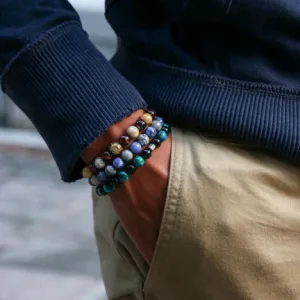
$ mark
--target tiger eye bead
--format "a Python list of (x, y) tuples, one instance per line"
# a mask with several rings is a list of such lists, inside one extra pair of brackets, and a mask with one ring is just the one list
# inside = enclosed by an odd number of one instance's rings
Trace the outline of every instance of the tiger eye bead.
[(127, 130), (127, 134), (132, 138), (137, 138), (139, 135), (139, 129), (135, 126), (130, 126)]
[(139, 119), (136, 123), (136, 127), (141, 131), (143, 131), (147, 126), (148, 125), (144, 122), (146, 121), (140, 120)]
[(110, 151), (113, 155), (117, 155), (121, 153), (123, 149), (123, 147), (118, 143), (116, 142), (111, 144), (109, 149)]
[(120, 144), (123, 146), (125, 146), (129, 144), (130, 142), (130, 138), (127, 136), (122, 136), (120, 139)]
[(103, 156), (103, 158), (107, 161), (113, 160), (112, 159), (112, 155), (107, 151), (105, 151), (102, 156)]
[(156, 111), (153, 109), (148, 109), (147, 108), (146, 113), (149, 113), (152, 117), (153, 120), (156, 116)]
[(98, 170), (94, 164), (93, 164), (89, 166), (90, 171), (94, 174), (98, 172)]
[(88, 167), (83, 168), (82, 173), (82, 177), (85, 178), (89, 178), (93, 176), (93, 174), (91, 170), (90, 171), (90, 167), (86, 166)]
[(150, 125), (152, 122), (153, 118), (152, 118), (151, 114), (147, 113), (144, 113), (141, 118), (147, 125)]

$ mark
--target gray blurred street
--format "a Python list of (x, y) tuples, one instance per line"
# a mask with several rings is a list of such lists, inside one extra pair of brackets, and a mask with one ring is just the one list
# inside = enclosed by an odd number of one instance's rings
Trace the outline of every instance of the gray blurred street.
[[(106, 300), (105, 293), (100, 274), (100, 267), (93, 232), (93, 222), (91, 193), (87, 182), (81, 181), (74, 184), (67, 184), (62, 182), (56, 166), (53, 161), (44, 142), (28, 119), (7, 96), (0, 92), (0, 248), (0, 300)], [(101, 52), (105, 56), (109, 59), (114, 53), (116, 45), (116, 37), (104, 17), (104, 0), (69, 0), (78, 12), (84, 28), (88, 33), (91, 40)]]
[(92, 204), (90, 196), (90, 190), (86, 182), (80, 182), (73, 184), (66, 184), (61, 182), (56, 166), (49, 155), (27, 151), (16, 151), (15, 147), (4, 147), (0, 146), (0, 254), (0, 300), (105, 300), (104, 291), (101, 279), (96, 247), (93, 235), (92, 214)]

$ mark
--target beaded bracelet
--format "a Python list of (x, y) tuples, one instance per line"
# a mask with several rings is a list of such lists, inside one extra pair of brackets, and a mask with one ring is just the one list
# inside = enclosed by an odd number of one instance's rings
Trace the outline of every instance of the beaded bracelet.
[(119, 142), (115, 142), (109, 145), (109, 149), (102, 154), (102, 157), (97, 157), (92, 165), (85, 167), (82, 171), (82, 177), (86, 178), (90, 178), (97, 173), (97, 171), (105, 168), (107, 163), (111, 162), (114, 156), (119, 154), (130, 145), (130, 143), (134, 140), (139, 136), (140, 132), (147, 130), (148, 125), (154, 122), (152, 121), (156, 116), (155, 110), (148, 109), (136, 123), (128, 128), (125, 135), (121, 136)]
[(143, 166), (146, 160), (152, 156), (152, 152), (161, 145), (162, 142), (166, 140), (168, 135), (170, 131), (170, 127), (167, 123), (163, 123), (161, 129), (151, 141), (147, 147), (141, 151), (140, 155), (135, 156), (133, 160), (125, 168), (118, 170), (115, 176), (111, 177), (107, 182), (98, 184), (96, 190), (97, 195), (102, 196), (106, 195), (114, 190), (116, 186), (120, 185), (123, 182), (128, 180), (130, 175), (135, 174), (136, 169)]
[[(162, 118), (156, 116), (155, 110), (148, 109), (136, 123), (128, 128), (125, 135), (120, 138), (119, 142), (115, 142), (110, 145), (108, 150), (103, 153), (101, 157), (97, 157), (92, 165), (85, 167), (82, 172), (82, 176), (89, 179), (89, 183), (93, 186), (97, 186), (98, 191), (102, 186), (107, 192), (111, 191), (112, 187), (128, 179), (128, 175), (132, 174), (136, 168), (141, 166), (144, 164), (144, 160), (149, 158), (153, 150), (160, 145), (160, 143), (166, 139), (170, 129), (168, 124), (164, 124)], [(147, 149), (143, 149), (148, 145), (149, 145)], [(134, 164), (130, 164), (132, 160)], [(102, 192), (101, 195), (105, 193)]]

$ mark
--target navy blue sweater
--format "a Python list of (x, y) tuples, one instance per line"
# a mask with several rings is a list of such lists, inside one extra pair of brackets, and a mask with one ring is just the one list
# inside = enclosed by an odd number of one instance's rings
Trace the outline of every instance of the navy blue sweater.
[(119, 38), (118, 49), (111, 62), (107, 61), (89, 40), (82, 28), (77, 14), (66, 0), (1, 0), (0, 5), (0, 63), (1, 81), (3, 89), (26, 114), (37, 128), (49, 147), (65, 181), (73, 181), (79, 178), (82, 165), (79, 157), (81, 150), (114, 123), (134, 111), (148, 105), (155, 108), (173, 123), (187, 124), (200, 130), (208, 130), (228, 137), (255, 144), (285, 159), (300, 164), (300, 127), (298, 119), (300, 112), (300, 4), (287, 0), (246, 1), (216, 0), (109, 0), (106, 5), (106, 17)]

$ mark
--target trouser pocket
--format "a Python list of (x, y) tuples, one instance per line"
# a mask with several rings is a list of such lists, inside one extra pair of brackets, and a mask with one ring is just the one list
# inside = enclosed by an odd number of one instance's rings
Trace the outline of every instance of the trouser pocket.
[[(113, 295), (131, 295), (128, 299), (161, 300), (268, 300), (300, 300), (300, 183), (300, 170), (268, 156), (256, 148), (228, 143), (218, 139), (208, 139), (196, 133), (174, 129), (173, 131), (171, 165), (168, 189), (163, 218), (153, 260), (149, 270), (116, 218), (109, 230), (103, 236), (109, 235), (100, 244), (100, 258), (105, 253), (107, 257), (103, 274), (106, 279), (106, 285)], [(111, 251), (101, 251), (109, 243)], [(100, 232), (106, 227), (102, 224)], [(106, 223), (112, 222), (110, 217)]]

